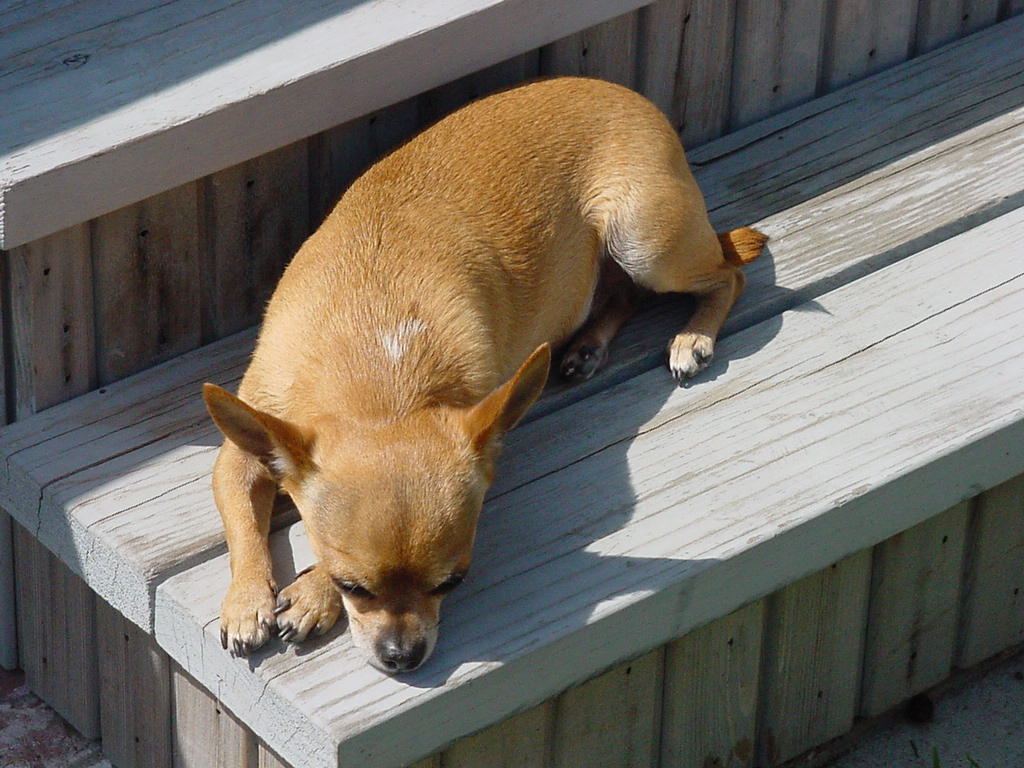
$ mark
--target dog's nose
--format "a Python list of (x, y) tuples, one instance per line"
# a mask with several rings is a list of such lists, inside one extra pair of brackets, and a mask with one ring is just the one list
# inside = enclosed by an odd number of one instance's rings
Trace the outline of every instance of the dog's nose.
[(411, 671), (419, 666), (423, 661), (427, 647), (426, 641), (421, 639), (411, 644), (403, 643), (400, 638), (388, 637), (378, 643), (377, 656), (386, 671), (393, 672)]

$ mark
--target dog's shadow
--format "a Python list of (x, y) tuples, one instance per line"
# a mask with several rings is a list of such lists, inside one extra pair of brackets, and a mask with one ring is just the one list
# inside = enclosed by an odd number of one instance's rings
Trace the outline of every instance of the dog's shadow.
[[(698, 507), (713, 481), (683, 471), (702, 450), (701, 435), (685, 436), (660, 459), (636, 439), (657, 424), (667, 401), (677, 390), (664, 362), (663, 350), (671, 336), (664, 328), (682, 329), (693, 304), (677, 297), (659, 297), (653, 306), (638, 315), (613, 344), (611, 356), (626, 354), (635, 359), (625, 377), (621, 366), (579, 388), (573, 405), (565, 407), (572, 391), (556, 382), (525, 424), (510, 434), (479, 524), (473, 566), (465, 584), (445, 601), (437, 649), (422, 669), (398, 678), (407, 685), (429, 689), (458, 678), (475, 662), (499, 665), (561, 638), (566, 653), (574, 653), (573, 638), (578, 631), (628, 604), (657, 594), (682, 580), (685, 574), (709, 566), (714, 559), (684, 556), (687, 549), (699, 551), (699, 544), (672, 540), (671, 516), (697, 517), (711, 529), (729, 524), (724, 510)], [(784, 321), (778, 312), (804, 300), (774, 284), (774, 263), (769, 251), (748, 272), (748, 288), (736, 307), (738, 316), (765, 313), (765, 319), (736, 337), (725, 334), (713, 363), (691, 381), (672, 408), (686, 410), (714, 400), (719, 381), (726, 379), (730, 363), (755, 354), (776, 336)], [(295, 648), (296, 657), (319, 654), (344, 632), (344, 620), (322, 638), (314, 638)], [(284, 584), (297, 565), (275, 553), (275, 565)], [(638, 341), (649, 327), (661, 328), (663, 338), (644, 341), (644, 354), (637, 355)], [(249, 660), (254, 667), (282, 651), (278, 642)], [(669, 614), (658, 628), (635, 627), (634, 633), (664, 634), (675, 619)], [(634, 525), (642, 494), (644, 518), (660, 521), (642, 527)], [(681, 592), (674, 605), (680, 610), (692, 595)], [(665, 539), (655, 535), (660, 528), (670, 533)], [(563, 406), (554, 411), (549, 404), (555, 399)]]

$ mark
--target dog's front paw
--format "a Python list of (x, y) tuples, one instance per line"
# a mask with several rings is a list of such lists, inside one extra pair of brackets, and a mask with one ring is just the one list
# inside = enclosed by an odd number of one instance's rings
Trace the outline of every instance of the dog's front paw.
[(304, 641), (311, 631), (320, 636), (328, 631), (337, 621), (343, 608), (341, 596), (328, 575), (322, 568), (315, 566), (300, 574), (295, 582), (280, 592), (275, 610), (277, 625), (280, 636), (283, 640), (297, 643)]
[(683, 332), (676, 335), (669, 347), (669, 367), (678, 385), (683, 386), (686, 380), (695, 375), (709, 365), (713, 357), (714, 349), (714, 341), (709, 337), (703, 334)]
[(274, 626), (274, 610), (276, 599), (275, 585), (263, 578), (255, 579), (233, 579), (228, 591), (221, 604), (220, 635), (222, 647), (231, 651), (233, 656), (244, 656), (265, 644), (270, 637)]
[(562, 358), (560, 366), (560, 374), (565, 380), (574, 381), (581, 381), (589, 379), (598, 371), (608, 358), (608, 347), (585, 342), (583, 343), (573, 343), (566, 351)]

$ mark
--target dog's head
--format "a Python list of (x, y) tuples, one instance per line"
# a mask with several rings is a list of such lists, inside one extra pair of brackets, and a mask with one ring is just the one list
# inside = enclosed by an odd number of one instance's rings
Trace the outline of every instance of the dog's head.
[(363, 424), (326, 417), (304, 425), (290, 423), (255, 409), (224, 390), (207, 383), (203, 394), (215, 423), (229, 440), (258, 459), (291, 497), (300, 512), (319, 563), (332, 578), (344, 601), (354, 642), (377, 668), (390, 674), (415, 669), (430, 655), (436, 643), (441, 602), (463, 579), (470, 566), (478, 517), (492, 477), (500, 437), (515, 425), (544, 388), (550, 362), (550, 349), (545, 345), (537, 349), (510, 380), (472, 407), (431, 406), (388, 424)]

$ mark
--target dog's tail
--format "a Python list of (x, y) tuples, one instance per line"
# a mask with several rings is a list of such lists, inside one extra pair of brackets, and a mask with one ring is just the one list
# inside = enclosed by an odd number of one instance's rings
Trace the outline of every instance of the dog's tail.
[(768, 236), (750, 227), (741, 227), (725, 233), (721, 233), (717, 236), (722, 247), (725, 260), (729, 263), (737, 266), (741, 266), (754, 260), (761, 254), (768, 239)]

